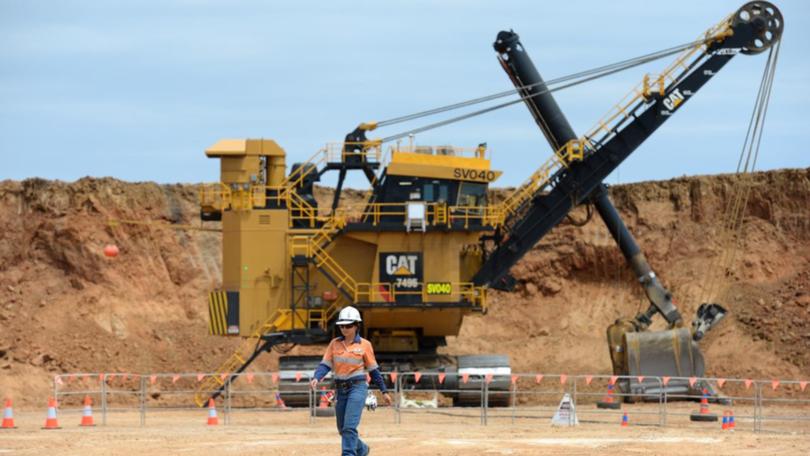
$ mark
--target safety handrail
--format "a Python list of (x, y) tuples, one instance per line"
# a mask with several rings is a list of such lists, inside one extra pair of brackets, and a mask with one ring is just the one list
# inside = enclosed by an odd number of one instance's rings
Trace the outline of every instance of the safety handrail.
[[(614, 129), (632, 115), (635, 110), (631, 109), (640, 102), (645, 100), (649, 94), (649, 75), (645, 75), (641, 82), (631, 90), (583, 136), (581, 140), (589, 142), (602, 132), (607, 136), (611, 135)], [(666, 87), (680, 79), (674, 74), (676, 70), (689, 71), (690, 65), (684, 62), (714, 41), (723, 39), (731, 34), (731, 16), (728, 16), (698, 37), (699, 43), (681, 52), (672, 63), (654, 78), (660, 85), (657, 92), (661, 93), (666, 91)]]
[(492, 152), (489, 148), (484, 145), (477, 147), (462, 147), (450, 145), (410, 145), (399, 145), (390, 147), (390, 152), (396, 152), (411, 153), (440, 156), (451, 156), (467, 158), (490, 159)]
[(337, 163), (360, 159), (361, 161), (369, 163), (380, 163), (383, 156), (381, 142), (372, 140), (363, 142), (334, 142), (326, 144), (322, 151), (326, 163)]
[(549, 182), (551, 177), (558, 170), (569, 165), (574, 162), (583, 159), (586, 150), (590, 145), (590, 141), (583, 139), (574, 139), (561, 146), (557, 151), (520, 186), (515, 189), (502, 203), (502, 210), (505, 214), (514, 215), (518, 212), (519, 208), (535, 194), (543, 189)]
[(221, 183), (209, 184), (204, 184), (200, 186), (199, 193), (200, 205), (204, 208), (209, 207), (215, 210), (223, 210), (225, 206), (225, 201), (231, 199), (231, 191), (229, 187)]

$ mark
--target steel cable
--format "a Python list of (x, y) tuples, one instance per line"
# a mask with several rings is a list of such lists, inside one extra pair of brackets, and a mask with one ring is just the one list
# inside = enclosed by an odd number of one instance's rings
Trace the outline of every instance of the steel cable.
[(718, 294), (722, 276), (727, 274), (734, 262), (741, 243), (741, 236), (745, 211), (751, 190), (750, 174), (754, 171), (759, 154), (763, 129), (770, 99), (781, 42), (781, 39), (770, 50), (745, 138), (741, 150), (735, 175), (738, 179), (736, 191), (728, 203), (723, 215), (721, 231), (719, 236), (721, 252), (710, 264), (704, 278), (703, 288), (704, 292), (699, 302), (708, 302)]
[[(614, 63), (582, 71), (546, 81), (539, 82), (518, 87), (509, 90), (467, 100), (407, 115), (397, 117), (377, 122), (378, 127), (387, 126), (441, 113), (513, 95), (545, 83), (549, 86), (584, 77), (605, 72), (612, 74), (612, 70), (616, 68), (627, 69), (674, 54), (704, 42), (706, 40), (697, 40), (692, 42), (673, 47)], [(543, 94), (540, 92), (532, 95)], [(508, 103), (500, 107), (508, 106)]]
[[(562, 90), (623, 71), (667, 56), (678, 52), (683, 49), (679, 47), (678, 50), (674, 50), (656, 57), (650, 57), (644, 60), (637, 61), (605, 71), (565, 84), (527, 95), (496, 105), (475, 111), (459, 116), (437, 122), (386, 137), (382, 138), (380, 142), (384, 143), (403, 138), (408, 136), (444, 126), (453, 123), (461, 121), (513, 105), (535, 96), (547, 93), (551, 93)], [(519, 89), (509, 91), (509, 95), (517, 93), (524, 88), (532, 87), (540, 83), (524, 86)], [(558, 83), (562, 79), (569, 80), (573, 79), (567, 76), (562, 78), (556, 78), (554, 83)], [(550, 80), (547, 85), (552, 83)]]

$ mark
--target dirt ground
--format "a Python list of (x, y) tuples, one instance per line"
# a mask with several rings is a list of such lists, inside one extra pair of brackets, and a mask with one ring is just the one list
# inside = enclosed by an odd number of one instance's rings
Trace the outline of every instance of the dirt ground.
[[(810, 450), (810, 434), (797, 432), (752, 433), (743, 419), (737, 432), (722, 431), (718, 423), (698, 424), (682, 420), (662, 428), (631, 419), (630, 427), (619, 427), (619, 414), (595, 415), (580, 412), (581, 424), (574, 428), (554, 428), (546, 417), (535, 419), (519, 418), (513, 423), (508, 413), (499, 418), (490, 416), (489, 425), (481, 426), (477, 409), (456, 411), (446, 413), (417, 411), (402, 416), (401, 424), (395, 424), (395, 415), (391, 409), (381, 409), (365, 415), (360, 430), (362, 438), (372, 447), (372, 454), (465, 456), (478, 455), (595, 454), (633, 454), (682, 455), (686, 454), (745, 455), (761, 454), (766, 451), (775, 454), (808, 454)], [(108, 414), (107, 425), (90, 428), (78, 428), (80, 415), (77, 409), (60, 413), (61, 430), (40, 430), (45, 415), (34, 411), (15, 414), (17, 429), (0, 432), (0, 454), (28, 455), (43, 454), (87, 455), (147, 454), (152, 455), (202, 454), (313, 455), (339, 454), (340, 448), (333, 418), (315, 418), (311, 424), (305, 410), (282, 412), (233, 412), (230, 417), (230, 424), (224, 425), (224, 416), (220, 415), (221, 424), (215, 428), (206, 425), (206, 410), (156, 411), (147, 414), (145, 425), (141, 426), (138, 412), (117, 412)], [(95, 421), (100, 424), (98, 413)]]

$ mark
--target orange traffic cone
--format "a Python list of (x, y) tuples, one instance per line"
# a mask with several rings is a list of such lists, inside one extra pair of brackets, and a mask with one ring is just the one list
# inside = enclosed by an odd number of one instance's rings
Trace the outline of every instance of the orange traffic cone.
[(604, 409), (612, 409), (616, 410), (621, 408), (621, 404), (617, 401), (614, 402), (614, 396), (613, 398), (614, 390), (614, 384), (608, 384), (607, 392), (603, 400), (596, 403), (597, 408)]
[(49, 397), (48, 403), (48, 407), (47, 416), (45, 424), (41, 429), (62, 429), (58, 424), (57, 415), (57, 403), (55, 399)]
[(323, 387), (322, 388), (320, 396), (319, 408), (323, 409), (329, 407), (329, 399), (327, 395), (326, 389), (327, 388)]
[(89, 395), (86, 395), (84, 401), (84, 406), (82, 418), (79, 426), (86, 427), (95, 427), (92, 411), (92, 401)]
[(276, 401), (276, 405), (281, 408), (286, 408), (286, 405), (280, 395), (281, 394), (277, 392), (275, 393)]
[(709, 412), (709, 408), (706, 389), (704, 389), (700, 403), (700, 408), (699, 412), (702, 414), (708, 414)]
[(209, 412), (207, 424), (210, 426), (218, 425), (218, 418), (214, 399), (210, 397), (208, 405)]
[(11, 399), (6, 399), (4, 411), (2, 424), (0, 427), (0, 429), (15, 429), (16, 427), (14, 423), (12, 404)]
[(709, 412), (708, 397), (708, 392), (705, 387), (702, 392), (702, 395), (700, 403), (700, 408), (698, 412), (693, 412), (690, 416), (690, 421), (714, 422), (718, 421), (718, 416), (715, 414)]

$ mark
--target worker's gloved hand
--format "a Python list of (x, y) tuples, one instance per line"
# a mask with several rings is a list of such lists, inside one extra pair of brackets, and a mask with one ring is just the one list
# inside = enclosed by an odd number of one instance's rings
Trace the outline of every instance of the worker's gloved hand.
[(385, 403), (387, 406), (391, 406), (393, 402), (391, 397), (390, 393), (387, 392), (383, 394), (383, 398)]
[(317, 386), (319, 382), (317, 379), (314, 378), (310, 380), (310, 385), (313, 390), (317, 389)]

